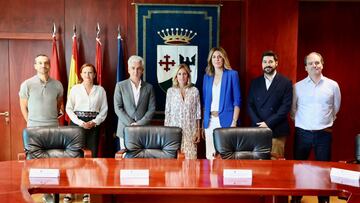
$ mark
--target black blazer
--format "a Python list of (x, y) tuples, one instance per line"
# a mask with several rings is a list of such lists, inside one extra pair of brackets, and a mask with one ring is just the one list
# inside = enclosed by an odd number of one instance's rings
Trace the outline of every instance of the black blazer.
[(288, 120), (287, 116), (291, 109), (292, 97), (293, 93), (292, 82), (288, 79), (277, 72), (268, 90), (266, 88), (265, 80), (263, 75), (257, 78), (252, 81), (250, 86), (248, 100), (248, 113), (251, 119), (253, 126), (257, 126), (256, 123), (264, 121), (273, 132), (273, 137), (278, 137), (288, 135), (290, 131)]

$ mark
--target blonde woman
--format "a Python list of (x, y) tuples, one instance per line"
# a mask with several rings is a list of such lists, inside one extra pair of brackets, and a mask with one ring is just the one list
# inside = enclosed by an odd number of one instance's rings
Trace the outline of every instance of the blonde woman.
[(208, 57), (208, 64), (206, 68), (206, 74), (204, 75), (203, 86), (204, 121), (205, 136), (206, 144), (206, 159), (212, 159), (215, 152), (213, 141), (213, 129), (221, 127), (235, 127), (239, 124), (239, 119), (241, 100), (239, 76), (237, 71), (233, 70), (230, 65), (226, 51), (220, 47), (215, 47), (210, 50)]
[(200, 135), (201, 131), (200, 126), (201, 112), (199, 91), (196, 87), (192, 85), (191, 80), (190, 70), (186, 64), (180, 64), (175, 76), (173, 78), (173, 87), (169, 88), (167, 92), (166, 100), (165, 115), (165, 126), (174, 126), (182, 128), (183, 132), (182, 142), (181, 146), (181, 150), (185, 155), (186, 159), (197, 159), (197, 144), (200, 140)]

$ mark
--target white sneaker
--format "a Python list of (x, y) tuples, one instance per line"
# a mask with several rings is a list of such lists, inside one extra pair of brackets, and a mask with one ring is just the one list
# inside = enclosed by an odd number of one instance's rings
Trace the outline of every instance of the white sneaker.
[(43, 198), (44, 203), (54, 203), (54, 195), (52, 194), (46, 194), (48, 193), (44, 194), (42, 200)]
[(73, 198), (74, 198), (73, 194), (65, 194), (64, 197), (63, 202), (66, 203), (72, 203)]
[(90, 201), (90, 194), (84, 194), (83, 197), (83, 203), (89, 203)]

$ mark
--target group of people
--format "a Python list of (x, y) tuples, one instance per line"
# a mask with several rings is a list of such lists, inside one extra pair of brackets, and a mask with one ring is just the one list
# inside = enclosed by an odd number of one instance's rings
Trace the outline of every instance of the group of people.
[[(295, 122), (295, 135), (294, 158), (300, 160), (308, 159), (311, 149), (314, 148), (316, 160), (327, 161), (331, 159), (331, 129), (340, 107), (341, 96), (338, 84), (334, 81), (322, 75), (324, 61), (320, 53), (312, 52), (305, 57), (305, 66), (308, 76), (293, 86), (291, 80), (277, 72), (278, 63), (278, 56), (272, 51), (265, 51), (262, 56), (261, 61), (263, 74), (251, 82), (247, 102), (247, 109), (253, 126), (270, 128), (273, 133), (272, 152), (284, 157), (284, 149), (286, 138), (290, 133), (288, 118), (289, 111)], [(173, 86), (167, 90), (164, 126), (174, 126), (182, 128), (183, 134), (181, 149), (187, 159), (197, 159), (197, 145), (202, 135), (206, 142), (206, 159), (212, 159), (215, 152), (212, 134), (215, 128), (235, 127), (240, 125), (239, 117), (241, 104), (241, 97), (239, 76), (237, 71), (232, 69), (226, 52), (222, 47), (216, 47), (211, 49), (208, 55), (202, 90), (202, 106), (200, 100), (200, 91), (192, 84), (190, 70), (186, 64), (180, 64), (173, 78)], [(49, 58), (45, 55), (37, 55), (34, 66), (38, 74), (23, 82), (19, 91), (21, 111), (28, 127), (39, 126), (51, 126), (58, 125), (59, 112), (63, 112), (63, 87), (60, 82), (49, 77), (50, 63)], [(125, 126), (149, 124), (155, 112), (155, 95), (153, 86), (141, 79), (144, 71), (144, 62), (142, 57), (134, 55), (128, 59), (128, 68), (129, 78), (116, 84), (114, 95), (114, 106), (115, 112), (118, 117), (117, 134), (120, 141), (120, 149), (124, 148), (123, 130)], [(96, 78), (96, 68), (90, 64), (84, 64), (81, 68), (81, 81), (71, 89), (66, 105), (66, 112), (71, 120), (71, 124), (84, 128), (87, 134), (86, 145), (96, 158), (99, 138), (99, 125), (106, 119), (108, 108), (105, 89), (95, 84)]]

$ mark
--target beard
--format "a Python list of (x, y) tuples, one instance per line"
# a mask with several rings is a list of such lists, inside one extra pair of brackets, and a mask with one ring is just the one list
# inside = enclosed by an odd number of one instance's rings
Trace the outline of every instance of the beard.
[(271, 75), (274, 73), (275, 70), (276, 69), (270, 66), (267, 66), (263, 68), (263, 72), (266, 74)]

